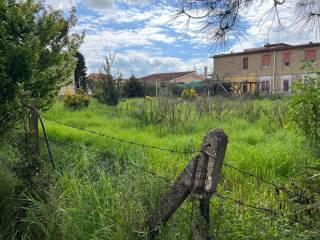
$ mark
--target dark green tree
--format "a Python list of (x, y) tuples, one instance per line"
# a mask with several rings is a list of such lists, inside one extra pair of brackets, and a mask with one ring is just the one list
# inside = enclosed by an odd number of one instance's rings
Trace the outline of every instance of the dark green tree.
[(126, 82), (124, 86), (124, 96), (129, 97), (127, 98), (137, 97), (141, 97), (145, 94), (143, 93), (144, 89), (143, 86), (137, 78), (133, 75), (132, 75), (129, 80), (129, 81)]
[(87, 68), (85, 63), (85, 59), (83, 55), (83, 54), (78, 51), (77, 52), (76, 54), (77, 62), (74, 74), (75, 84), (75, 89), (78, 90), (82, 90), (85, 92), (87, 91), (87, 87), (86, 74)]
[(0, 0), (0, 133), (9, 129), (10, 124), (14, 123), (22, 117), (17, 113), (26, 111), (26, 106), (31, 98), (36, 99), (37, 107), (41, 109), (47, 109), (53, 101), (59, 90), (71, 77), (76, 63), (74, 59), (75, 54), (83, 37), (73, 32), (72, 29), (75, 25), (76, 21), (76, 13), (74, 8), (70, 13), (68, 17), (61, 11), (46, 8), (44, 4), (40, 1), (32, 0), (23, 1), (13, 0)]

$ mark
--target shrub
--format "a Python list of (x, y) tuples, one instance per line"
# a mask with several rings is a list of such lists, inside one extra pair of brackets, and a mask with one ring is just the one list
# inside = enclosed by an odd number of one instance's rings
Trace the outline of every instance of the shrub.
[(129, 80), (129, 81), (126, 82), (123, 89), (124, 93), (124, 96), (129, 98), (136, 97), (142, 97), (144, 93), (143, 92), (143, 85), (132, 75)]
[(181, 97), (185, 99), (189, 99), (193, 100), (197, 98), (198, 95), (197, 95), (195, 90), (192, 88), (188, 89), (184, 89), (181, 94)]
[(64, 105), (71, 108), (75, 108), (73, 109), (88, 107), (90, 103), (90, 98), (82, 91), (80, 91), (73, 95), (69, 92), (68, 91), (64, 99)]
[(291, 120), (304, 135), (308, 143), (314, 147), (319, 150), (320, 144), (320, 73), (317, 73), (315, 77), (310, 76), (306, 77), (303, 84), (301, 81), (294, 84), (294, 95), (291, 100), (289, 104)]

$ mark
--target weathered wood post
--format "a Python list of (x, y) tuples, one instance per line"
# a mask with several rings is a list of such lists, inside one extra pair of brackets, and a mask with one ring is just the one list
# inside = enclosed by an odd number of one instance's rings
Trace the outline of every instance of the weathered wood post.
[(200, 209), (200, 218), (194, 219), (193, 226), (193, 231), (194, 239), (201, 240), (205, 240), (212, 239), (209, 233), (210, 215), (210, 198), (216, 191), (217, 186), (221, 176), (221, 170), (223, 163), (228, 142), (228, 138), (224, 131), (220, 129), (216, 129), (209, 132), (205, 137), (202, 145), (201, 152), (197, 166), (196, 171), (196, 176), (194, 184), (193, 196), (199, 200)]
[(155, 235), (158, 231), (161, 224), (166, 223), (187, 198), (191, 194), (200, 201), (200, 217), (199, 221), (195, 221), (193, 225), (193, 238), (199, 240), (210, 239), (209, 228), (210, 219), (209, 202), (212, 195), (216, 191), (217, 185), (220, 179), (220, 174), (224, 158), (228, 140), (228, 138), (222, 129), (216, 129), (208, 132), (203, 141), (200, 154), (192, 159), (175, 181), (163, 198), (159, 200), (155, 211), (149, 218), (147, 222), (149, 231), (149, 238), (153, 239)]
[(38, 120), (38, 116), (36, 110), (36, 100), (34, 99), (32, 99), (31, 103), (32, 107), (30, 108), (29, 117), (29, 121), (30, 141), (29, 151), (30, 159), (32, 160), (38, 160), (40, 156), (39, 134)]

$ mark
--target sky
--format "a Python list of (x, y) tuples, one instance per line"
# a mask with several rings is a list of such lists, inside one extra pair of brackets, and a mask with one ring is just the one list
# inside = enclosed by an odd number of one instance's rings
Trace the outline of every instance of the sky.
[(85, 32), (84, 41), (80, 48), (80, 52), (85, 56), (87, 73), (97, 73), (106, 56), (111, 51), (115, 53), (115, 60), (112, 68), (116, 74), (120, 74), (124, 77), (128, 77), (133, 74), (138, 77), (154, 73), (180, 71), (190, 71), (195, 70), (202, 74), (204, 66), (208, 67), (210, 73), (213, 69), (213, 60), (209, 57), (216, 54), (240, 51), (244, 49), (262, 46), (267, 43), (285, 42), (292, 44), (306, 43), (310, 41), (316, 42), (317, 38), (315, 33), (311, 31), (302, 31), (300, 26), (295, 22), (296, 18), (293, 0), (278, 8), (281, 22), (281, 27), (274, 19), (274, 11), (269, 11), (272, 7), (272, 0), (256, 0), (250, 10), (242, 13), (242, 36), (231, 35), (227, 46), (222, 49), (213, 47), (213, 43), (209, 39), (211, 34), (206, 31), (199, 33), (200, 23), (196, 21), (190, 23), (187, 31), (185, 31), (187, 19), (183, 17), (173, 20), (177, 8), (167, 4), (151, 3), (146, 0), (46, 0), (46, 4), (56, 9), (67, 11), (73, 6), (77, 8), (78, 21), (74, 30), (78, 32)]

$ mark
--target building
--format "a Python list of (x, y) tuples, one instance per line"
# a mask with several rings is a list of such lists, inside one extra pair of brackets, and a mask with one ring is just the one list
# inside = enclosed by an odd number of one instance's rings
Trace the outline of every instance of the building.
[(214, 73), (213, 76), (214, 80), (225, 81), (230, 83), (235, 94), (247, 94), (257, 92), (264, 94), (272, 93), (289, 94), (291, 91), (292, 82), (302, 79), (307, 73), (302, 69), (303, 61), (308, 61), (312, 63), (316, 69), (320, 67), (320, 43), (313, 43), (311, 42), (307, 44), (295, 45), (291, 45), (283, 43), (275, 44), (267, 44), (260, 48), (246, 49), (242, 52), (231, 53), (218, 55), (213, 56)]
[(72, 76), (70, 76), (68, 81), (65, 85), (61, 87), (58, 93), (58, 96), (64, 96), (68, 94), (74, 95), (76, 91), (75, 86), (74, 75), (73, 73)]
[(148, 75), (140, 78), (139, 79), (144, 82), (151, 83), (167, 84), (170, 83), (189, 83), (193, 81), (202, 81), (205, 79), (204, 76), (200, 75), (195, 71), (188, 71), (186, 72), (179, 72), (161, 73)]
[(171, 87), (176, 84), (190, 84), (198, 82), (205, 80), (204, 76), (200, 75), (195, 71), (188, 71), (184, 72), (178, 72), (160, 73), (148, 75), (140, 78), (139, 79), (143, 84), (154, 85), (156, 89), (155, 90), (155, 94), (156, 96), (160, 95), (164, 95), (168, 96), (173, 94)]

